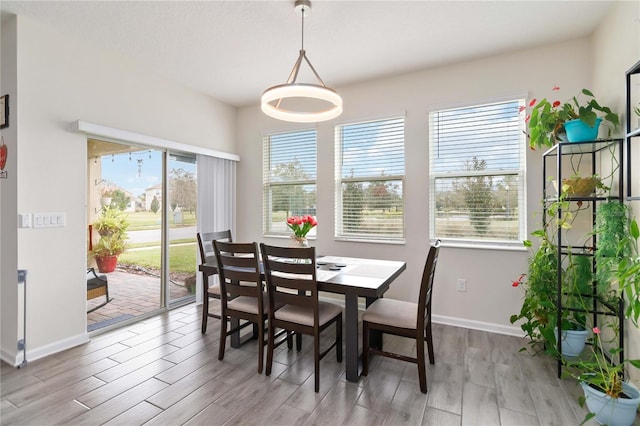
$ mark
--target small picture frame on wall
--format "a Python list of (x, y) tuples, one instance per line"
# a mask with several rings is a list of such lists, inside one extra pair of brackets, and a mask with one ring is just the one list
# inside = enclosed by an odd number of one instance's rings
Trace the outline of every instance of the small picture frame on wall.
[(5, 128), (9, 126), (9, 95), (7, 94), (0, 97), (0, 129)]

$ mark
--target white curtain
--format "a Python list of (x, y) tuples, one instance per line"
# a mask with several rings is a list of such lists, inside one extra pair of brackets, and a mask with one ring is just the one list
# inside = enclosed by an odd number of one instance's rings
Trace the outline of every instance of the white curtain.
[[(230, 229), (234, 238), (235, 236), (236, 198), (236, 161), (224, 159), (203, 155), (197, 155), (197, 189), (198, 193), (197, 208), (197, 232), (212, 232)], [(202, 302), (202, 274), (197, 273), (196, 302)]]

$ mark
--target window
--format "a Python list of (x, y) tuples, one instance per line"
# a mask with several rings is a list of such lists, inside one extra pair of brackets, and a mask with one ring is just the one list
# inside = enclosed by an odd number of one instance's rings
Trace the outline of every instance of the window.
[(430, 218), (431, 238), (469, 243), (520, 244), (525, 237), (525, 145), (524, 120), (520, 118), (519, 108), (524, 105), (524, 99), (505, 102), (430, 112)]
[(404, 117), (336, 126), (336, 237), (346, 239), (397, 241), (404, 241), (404, 175), (405, 171), (404, 154)]
[[(291, 235), (290, 231), (286, 224), (286, 218), (290, 216), (309, 215), (316, 216), (316, 171), (317, 165), (316, 142), (316, 130), (310, 130), (300, 131), (266, 135), (263, 140), (263, 185), (263, 230), (265, 234), (276, 235)], [(308, 233), (309, 238), (315, 236), (315, 228)]]

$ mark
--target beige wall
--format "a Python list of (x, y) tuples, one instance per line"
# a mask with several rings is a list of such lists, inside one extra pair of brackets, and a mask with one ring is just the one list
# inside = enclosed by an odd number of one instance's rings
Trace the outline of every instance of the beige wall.
[[(17, 73), (9, 82), (14, 114), (11, 129), (17, 133), (5, 138), (14, 146), (9, 158), (17, 160), (17, 167), (13, 167), (11, 184), (17, 188), (17, 205), (2, 211), (3, 288), (1, 309), (3, 328), (13, 331), (23, 312), (13, 291), (5, 293), (5, 286), (16, 285), (5, 281), (5, 250), (17, 251), (17, 268), (28, 269), (27, 321), (28, 358), (34, 359), (86, 340), (86, 220), (87, 144), (85, 135), (70, 131), (71, 122), (82, 120), (132, 132), (221, 151), (233, 151), (235, 136), (235, 109), (204, 95), (161, 77), (152, 70), (142, 68), (114, 54), (89, 47), (80, 40), (68, 38), (28, 18), (18, 17), (11, 20), (10, 26), (17, 26), (17, 38), (13, 38), (13, 47), (17, 52), (17, 60), (6, 55), (4, 31), (2, 59), (17, 64)], [(67, 225), (63, 228), (39, 229), (19, 229), (15, 238), (15, 216), (25, 212), (65, 212)], [(15, 337), (3, 335), (2, 356), (10, 363), (15, 356)], [(15, 266), (8, 265), (6, 273), (15, 284)]]
[[(407, 269), (391, 287), (388, 296), (409, 300), (415, 300), (429, 242), (428, 191), (428, 112), (434, 109), (520, 97), (541, 97), (551, 94), (551, 88), (558, 83), (569, 95), (588, 85), (592, 60), (590, 40), (581, 39), (545, 47), (426, 70), (337, 89), (344, 98), (344, 114), (335, 121), (318, 124), (318, 238), (313, 243), (321, 253), (401, 260), (407, 261)], [(406, 244), (401, 245), (342, 242), (334, 240), (334, 204), (333, 129), (335, 124), (391, 116), (406, 113)], [(437, 320), (503, 332), (517, 333), (519, 329), (509, 325), (509, 317), (519, 310), (522, 295), (519, 289), (513, 289), (510, 283), (527, 269), (527, 252), (522, 249), (515, 251), (442, 247), (436, 279), (434, 310)], [(238, 153), (243, 160), (238, 164), (238, 223), (245, 224), (238, 229), (239, 239), (254, 238), (262, 233), (260, 223), (253, 219), (261, 210), (261, 136), (265, 133), (290, 129), (296, 127), (264, 117), (257, 105), (239, 110)], [(534, 213), (539, 209), (541, 172), (540, 153), (528, 151), (528, 230), (538, 229), (540, 217)], [(467, 279), (467, 292), (456, 292), (455, 284), (458, 278)]]
[[(591, 87), (603, 102), (622, 108), (624, 93), (624, 71), (639, 58), (637, 43), (637, 2), (621, 2), (616, 4), (595, 36), (508, 54), (501, 55), (338, 88), (344, 100), (344, 114), (336, 120), (317, 124), (318, 138), (318, 238), (313, 243), (321, 253), (405, 260), (408, 268), (390, 288), (389, 296), (409, 300), (415, 299), (429, 241), (428, 216), (428, 111), (438, 108), (517, 97), (538, 98), (551, 95), (551, 87), (559, 85), (568, 98), (585, 87)], [(391, 116), (406, 113), (406, 244), (401, 245), (342, 242), (334, 240), (333, 129), (336, 124)], [(520, 333), (509, 324), (509, 316), (520, 309), (522, 293), (510, 286), (511, 281), (526, 270), (528, 253), (522, 250), (514, 251), (443, 247), (436, 277), (434, 313), (438, 321), (509, 333)], [(284, 123), (264, 117), (257, 105), (239, 110), (237, 152), (243, 160), (238, 167), (238, 223), (244, 224), (238, 231), (238, 239), (254, 238), (262, 232), (260, 224), (253, 219), (261, 210), (261, 195), (262, 134), (311, 127)], [(528, 231), (536, 230), (540, 226), (541, 172), (541, 152), (527, 151)], [(456, 292), (455, 287), (456, 278), (467, 279), (467, 292)]]
[(17, 280), (18, 258), (16, 249), (17, 233), (17, 162), (16, 158), (17, 146), (16, 142), (18, 133), (15, 123), (18, 116), (15, 106), (17, 89), (16, 84), (17, 73), (16, 58), (16, 28), (15, 21), (4, 15), (0, 15), (0, 90), (1, 94), (10, 94), (10, 125), (0, 131), (8, 150), (7, 162), (5, 168), (7, 179), (0, 179), (0, 305), (1, 309), (0, 324), (0, 359), (14, 359), (18, 337), (18, 299), (23, 290), (23, 286), (18, 287)]

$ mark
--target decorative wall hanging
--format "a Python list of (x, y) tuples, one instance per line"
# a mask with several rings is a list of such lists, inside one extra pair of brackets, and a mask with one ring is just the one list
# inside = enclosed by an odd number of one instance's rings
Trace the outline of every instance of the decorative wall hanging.
[(4, 170), (6, 163), (8, 151), (7, 152), (7, 147), (4, 142), (4, 138), (0, 135), (0, 178), (7, 178), (7, 171)]
[(9, 94), (0, 97), (0, 129), (5, 128), (9, 126)]

